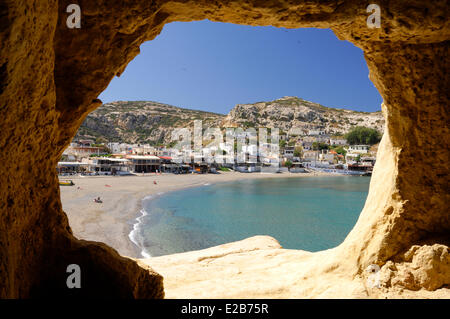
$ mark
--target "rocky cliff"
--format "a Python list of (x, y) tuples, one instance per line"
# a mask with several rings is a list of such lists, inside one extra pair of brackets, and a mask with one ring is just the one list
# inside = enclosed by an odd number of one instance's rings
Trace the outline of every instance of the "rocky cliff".
[(161, 144), (170, 144), (172, 130), (176, 127), (186, 127), (193, 128), (193, 120), (202, 120), (204, 127), (272, 127), (294, 134), (302, 134), (309, 129), (321, 129), (331, 134), (344, 134), (354, 126), (364, 126), (374, 128), (382, 132), (384, 125), (384, 119), (381, 112), (361, 112), (327, 107), (295, 97), (285, 97), (274, 101), (249, 104), (238, 104), (226, 115), (181, 108), (156, 102), (146, 101), (121, 101), (104, 104), (88, 116), (78, 131), (77, 136), (95, 138), (111, 142), (117, 142)]
[(301, 134), (304, 130), (315, 129), (321, 129), (331, 134), (344, 134), (353, 127), (358, 126), (364, 126), (377, 129), (382, 133), (384, 126), (384, 119), (381, 112), (374, 112), (370, 113), (341, 109), (331, 108), (296, 97), (291, 97), (287, 96), (270, 102), (262, 102), (251, 104), (239, 104), (234, 107), (226, 117), (223, 123), (224, 126), (257, 127), (273, 127), (294, 134)]
[(161, 143), (166, 144), (171, 141), (171, 133), (174, 127), (193, 127), (193, 120), (202, 120), (205, 126), (218, 127), (225, 116), (224, 115), (213, 113), (181, 108), (161, 103), (148, 101), (118, 101), (104, 104), (96, 110), (87, 116), (77, 133), (77, 137), (92, 137), (111, 142), (144, 143), (157, 144)]

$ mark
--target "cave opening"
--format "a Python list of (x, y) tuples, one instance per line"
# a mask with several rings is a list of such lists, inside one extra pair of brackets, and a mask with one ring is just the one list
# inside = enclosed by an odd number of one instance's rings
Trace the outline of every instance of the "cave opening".
[[(370, 72), (370, 78), (382, 96), (386, 127), (377, 155), (378, 162), (373, 172), (368, 198), (356, 225), (341, 246), (312, 254), (280, 249), (272, 242), (261, 243), (261, 238), (235, 246), (225, 245), (218, 254), (204, 253), (192, 259), (167, 262), (156, 257), (150, 266), (164, 275), (168, 297), (282, 297), (416, 297), (448, 297), (448, 248), (432, 236), (438, 234), (448, 238), (450, 223), (448, 208), (448, 96), (447, 92), (448, 34), (442, 12), (448, 12), (445, 1), (417, 3), (413, 8), (407, 1), (381, 5), (381, 28), (368, 28), (366, 6), (355, 2), (285, 1), (250, 1), (244, 4), (234, 1), (175, 1), (160, 2), (83, 2), (81, 28), (67, 29), (67, 1), (8, 2), (1, 10), (7, 18), (0, 31), (2, 46), (0, 50), (2, 118), (2, 181), (0, 252), (0, 296), (8, 298), (69, 295), (66, 286), (66, 267), (75, 262), (90, 273), (91, 284), (79, 294), (92, 297), (164, 298), (163, 278), (138, 260), (123, 257), (105, 244), (82, 240), (74, 236), (62, 207), (55, 166), (88, 113), (102, 105), (97, 98), (115, 75), (123, 73), (127, 65), (139, 52), (140, 44), (155, 38), (166, 23), (207, 19), (232, 23), (296, 28), (300, 27), (329, 28), (341, 39), (348, 40), (363, 50)], [(365, 283), (364, 269), (373, 264), (379, 266), (384, 279), (380, 289), (370, 289)], [(201, 286), (200, 276), (214, 278), (221, 263), (230, 259), (241, 265), (215, 278), (216, 285)], [(186, 276), (176, 277), (175, 266), (184, 267)], [(191, 279), (190, 283), (179, 278)]]
[[(354, 176), (368, 175), (375, 163), (378, 140), (371, 141), (371, 145), (351, 145), (343, 136), (352, 129), (365, 126), (383, 133), (384, 119), (380, 111), (381, 97), (368, 78), (368, 70), (361, 50), (348, 42), (338, 40), (330, 29), (289, 29), (270, 27), (255, 27), (206, 21), (168, 23), (158, 37), (141, 45), (140, 53), (98, 98), (105, 103), (87, 116), (59, 163), (60, 179), (72, 179), (76, 187), (61, 187), (62, 203), (75, 235), (87, 240), (102, 241), (129, 257), (157, 256), (202, 249), (258, 235), (267, 235), (276, 238), (286, 248), (316, 251), (332, 248), (340, 244), (355, 224), (367, 196), (370, 177), (360, 178)], [(285, 172), (274, 176), (285, 177), (312, 175), (300, 182), (266, 183), (262, 181), (242, 182), (256, 173)], [(277, 138), (276, 153), (280, 167), (275, 170), (264, 162), (272, 153), (263, 154), (262, 147), (271, 138)], [(181, 144), (173, 135), (173, 130), (186, 129), (189, 137), (189, 158), (174, 149)], [(234, 196), (248, 192), (248, 197), (235, 202), (229, 192), (233, 187), (239, 190)], [(241, 128), (245, 138), (239, 148), (243, 156), (238, 156), (236, 133)], [(284, 201), (277, 204), (276, 188), (286, 189)], [(149, 209), (165, 214), (157, 225)], [(90, 182), (92, 176), (122, 175), (114, 179), (100, 179)], [(216, 189), (215, 182), (230, 181), (229, 188)], [(203, 178), (196, 173), (215, 173), (222, 176)], [(269, 192), (274, 197), (261, 202), (258, 198)], [(208, 203), (198, 204), (205, 201), (203, 191), (212, 196)], [(190, 192), (184, 189), (195, 184), (198, 192)], [(231, 128), (233, 144), (225, 143)], [(268, 129), (262, 141), (259, 129)], [(276, 213), (281, 210), (285, 212), (277, 222)], [(240, 172), (232, 178), (226, 171)], [(313, 194), (291, 191), (298, 188)], [(196, 132), (203, 138), (195, 143)], [(329, 174), (328, 179), (312, 176)], [(208, 161), (205, 154), (212, 155), (213, 161)], [(203, 211), (204, 216), (197, 215), (195, 211)], [(227, 217), (227, 212), (239, 212)], [(178, 181), (172, 179), (171, 175), (177, 175)], [(214, 134), (215, 125), (220, 132)]]

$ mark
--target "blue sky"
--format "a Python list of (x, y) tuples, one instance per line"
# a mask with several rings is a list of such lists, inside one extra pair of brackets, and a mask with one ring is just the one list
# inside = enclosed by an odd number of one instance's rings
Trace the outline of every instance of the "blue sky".
[(106, 90), (99, 97), (104, 103), (120, 100), (148, 100), (161, 102), (177, 106), (226, 114), (237, 104), (273, 100), (285, 96), (295, 96), (330, 107), (351, 109), (361, 111), (379, 111), (382, 100), (377, 90), (368, 78), (368, 69), (361, 49), (346, 41), (340, 41), (329, 29), (286, 29), (271, 27), (255, 27), (205, 21), (197, 22), (178, 22), (167, 24), (157, 38), (141, 45), (141, 52), (127, 67), (122, 75), (113, 79)]

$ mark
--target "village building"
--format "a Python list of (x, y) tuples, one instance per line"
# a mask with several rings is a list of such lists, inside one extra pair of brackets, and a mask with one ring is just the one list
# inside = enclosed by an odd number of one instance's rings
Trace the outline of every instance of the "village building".
[(309, 136), (317, 136), (326, 135), (326, 132), (322, 130), (312, 129), (313, 130), (309, 130), (308, 133)]
[(130, 152), (134, 155), (153, 155), (156, 153), (156, 149), (153, 147), (149, 145), (140, 145), (132, 147), (132, 152)]
[(331, 152), (325, 153), (326, 152), (321, 152), (319, 155), (319, 161), (328, 162), (329, 164), (333, 164), (335, 160), (335, 152)]
[(342, 138), (330, 138), (329, 143), (331, 145), (347, 145), (347, 140)]
[(303, 141), (302, 143), (302, 147), (304, 151), (312, 150), (313, 146), (312, 147), (313, 143), (314, 142), (307, 141)]
[(287, 159), (292, 160), (294, 156), (295, 147), (293, 146), (286, 146), (284, 149), (283, 155), (285, 159)]
[(358, 154), (365, 154), (369, 152), (370, 146), (368, 145), (350, 145), (348, 149), (348, 152)]
[(153, 172), (160, 171), (160, 158), (156, 156), (152, 155), (128, 155), (127, 158), (130, 162), (129, 164), (131, 167), (131, 171), (135, 173), (148, 173)]
[(319, 154), (319, 152), (318, 151), (310, 150), (305, 150), (303, 153), (303, 159), (306, 161), (314, 161), (318, 160)]
[(70, 175), (79, 173), (85, 171), (87, 166), (85, 163), (79, 162), (69, 162), (59, 161), (57, 165), (57, 170), (58, 174), (63, 175)]

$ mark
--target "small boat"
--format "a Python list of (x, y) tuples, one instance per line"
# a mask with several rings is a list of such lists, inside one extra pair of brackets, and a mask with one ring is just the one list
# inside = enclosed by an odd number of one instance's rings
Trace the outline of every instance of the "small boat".
[(72, 180), (67, 180), (69, 181), (59, 181), (59, 185), (62, 186), (71, 186), (75, 185)]

